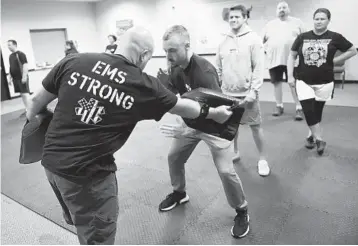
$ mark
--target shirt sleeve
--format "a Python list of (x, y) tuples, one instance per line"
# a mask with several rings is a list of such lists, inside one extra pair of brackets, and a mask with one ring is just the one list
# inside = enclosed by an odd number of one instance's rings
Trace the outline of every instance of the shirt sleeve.
[(139, 120), (149, 120), (153, 119), (157, 121), (160, 121), (164, 114), (170, 111), (176, 104), (178, 99), (176, 95), (169, 90), (163, 85), (161, 83), (158, 79), (152, 76), (143, 73), (142, 77), (146, 88), (145, 93), (141, 93), (141, 103), (140, 108), (138, 108), (141, 119)]
[(339, 51), (344, 52), (345, 52), (353, 46), (353, 44), (349, 41), (342, 35), (341, 34), (337, 34), (333, 43), (333, 44)]
[(43, 87), (49, 92), (55, 95), (58, 95), (58, 93), (60, 85), (60, 80), (61, 73), (63, 69), (64, 65), (70, 58), (66, 57), (63, 59), (54, 66), (46, 76), (43, 80), (42, 83)]
[(19, 52), (18, 54), (20, 62), (22, 63), (20, 64), (24, 64), (28, 63), (26, 55), (22, 52)]
[[(174, 77), (173, 79), (172, 73), (167, 74), (163, 73), (158, 73), (157, 77), (159, 81), (160, 81), (162, 85), (175, 94), (178, 94), (178, 91), (173, 82)], [(171, 71), (174, 72), (176, 71)]]
[(257, 94), (261, 87), (263, 83), (264, 71), (264, 53), (263, 44), (259, 37), (257, 37), (256, 42), (252, 45), (251, 50), (251, 61), (252, 73), (251, 82), (250, 95), (252, 98), (256, 98)]
[(295, 51), (298, 52), (299, 50), (299, 48), (302, 43), (302, 34), (300, 34), (295, 40), (293, 44), (292, 43), (291, 51)]

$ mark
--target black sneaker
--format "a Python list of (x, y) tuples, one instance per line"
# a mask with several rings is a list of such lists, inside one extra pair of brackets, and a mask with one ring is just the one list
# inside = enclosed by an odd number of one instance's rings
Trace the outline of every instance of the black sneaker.
[(235, 238), (240, 238), (244, 237), (248, 234), (249, 230), (249, 214), (248, 216), (247, 206), (246, 208), (238, 210), (239, 209), (236, 210), (237, 214), (234, 220), (234, 225), (231, 229), (231, 235)]
[(308, 149), (313, 149), (315, 146), (315, 142), (313, 136), (311, 135), (310, 137), (306, 138), (305, 148), (306, 147)]
[(189, 196), (185, 193), (187, 192), (182, 192), (174, 191), (174, 192), (170, 194), (160, 203), (159, 208), (160, 211), (168, 211), (172, 209), (181, 204), (185, 203), (189, 201)]
[(325, 141), (317, 140), (316, 139), (317, 151), (318, 155), (319, 155), (321, 156), (324, 152), (326, 146), (326, 142)]
[(295, 121), (302, 121), (303, 119), (303, 113), (301, 109), (298, 109), (296, 110)]
[(280, 106), (276, 106), (276, 107), (273, 113), (271, 114), (276, 117), (278, 116), (281, 116), (284, 112), (284, 108)]

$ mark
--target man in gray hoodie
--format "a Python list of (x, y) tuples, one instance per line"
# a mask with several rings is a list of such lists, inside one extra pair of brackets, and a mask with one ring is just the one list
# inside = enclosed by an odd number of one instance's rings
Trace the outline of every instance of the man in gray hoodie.
[[(220, 78), (222, 86), (222, 90), (225, 94), (242, 99), (246, 109), (240, 124), (248, 124), (252, 131), (253, 138), (259, 152), (258, 173), (262, 176), (268, 176), (270, 172), (269, 166), (265, 156), (264, 145), (264, 139), (263, 130), (261, 126), (261, 116), (259, 100), (259, 90), (263, 83), (264, 59), (264, 55), (263, 44), (259, 35), (252, 31), (247, 22), (251, 10), (241, 5), (237, 5), (232, 7), (223, 14), (224, 20), (229, 22), (231, 30), (225, 37), (224, 41), (220, 44), (217, 54), (217, 60), (218, 74)], [(240, 157), (238, 151), (238, 133), (234, 141), (234, 149), (237, 155), (235, 158), (237, 161)]]

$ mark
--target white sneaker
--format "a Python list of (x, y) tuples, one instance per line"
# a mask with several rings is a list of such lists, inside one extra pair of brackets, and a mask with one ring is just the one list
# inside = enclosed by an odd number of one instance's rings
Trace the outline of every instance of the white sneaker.
[(267, 161), (265, 160), (260, 160), (258, 163), (258, 172), (260, 176), (268, 176), (270, 173), (270, 168)]

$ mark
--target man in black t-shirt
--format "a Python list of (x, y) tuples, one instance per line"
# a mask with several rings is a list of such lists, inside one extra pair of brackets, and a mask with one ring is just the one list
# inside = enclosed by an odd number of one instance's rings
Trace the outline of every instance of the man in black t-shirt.
[(142, 72), (153, 53), (153, 38), (147, 30), (138, 27), (131, 29), (124, 34), (122, 44), (118, 55), (91, 53), (75, 54), (65, 58), (52, 69), (42, 82), (43, 87), (35, 94), (30, 103), (27, 114), (30, 121), (51, 101), (58, 97), (58, 103), (47, 131), (43, 153), (42, 163), (49, 181), (63, 209), (64, 216), (67, 222), (76, 226), (79, 240), (81, 244), (114, 244), (118, 214), (118, 193), (115, 172), (117, 168), (112, 155), (123, 146), (129, 137), (137, 123), (142, 120), (160, 120), (164, 114), (168, 112), (192, 119), (200, 117), (211, 119), (221, 123), (225, 122), (232, 114), (227, 106), (209, 109), (192, 100), (177, 98), (175, 94), (166, 89), (157, 79)]
[[(308, 32), (303, 33), (297, 37), (292, 46), (288, 64), (288, 76), (289, 82), (294, 83), (293, 70), (295, 60), (299, 55), (299, 63), (296, 74), (296, 87), (298, 98), (302, 106), (306, 121), (309, 128), (308, 136), (306, 139), (305, 148), (312, 149), (317, 145), (317, 154), (323, 155), (326, 144), (322, 137), (322, 132), (320, 123), (322, 119), (323, 110), (326, 102), (332, 99), (334, 88), (334, 66), (344, 64), (345, 61), (357, 54), (356, 48), (345, 38), (341, 34), (328, 30), (328, 26), (331, 18), (331, 14), (329, 10), (325, 8), (318, 8), (313, 15), (314, 23), (314, 29)], [(337, 55), (337, 50), (342, 53)]]
[[(217, 169), (223, 185), (229, 205), (236, 211), (235, 223), (231, 230), (232, 237), (243, 237), (249, 232), (249, 221), (247, 211), (247, 203), (240, 179), (233, 167), (233, 162), (232, 142), (217, 136), (218, 127), (217, 123), (210, 121), (201, 121), (189, 120), (184, 118), (180, 125), (162, 125), (163, 133), (169, 133), (170, 136), (174, 136), (172, 146), (168, 155), (168, 160), (171, 183), (173, 187), (173, 191), (160, 203), (159, 208), (162, 211), (169, 211), (178, 205), (189, 201), (189, 197), (186, 193), (185, 170), (185, 164), (198, 143), (202, 140), (208, 145), (211, 151), (215, 165)], [(166, 31), (163, 37), (163, 41), (164, 49), (167, 54), (167, 58), (172, 66), (167, 86), (172, 91), (181, 95), (193, 89), (200, 88), (206, 88), (221, 92), (218, 75), (215, 67), (209, 62), (203, 58), (193, 53), (190, 49), (190, 38), (187, 29), (182, 26), (178, 25), (170, 28)], [(202, 129), (201, 131), (194, 129)]]
[(20, 93), (22, 100), (26, 108), (29, 99), (30, 93), (29, 87), (28, 64), (27, 58), (25, 54), (17, 49), (17, 41), (13, 40), (8, 40), (8, 47), (11, 52), (12, 52), (9, 57), (10, 73), (10, 83), (12, 83), (14, 87), (15, 91), (15, 92)]

